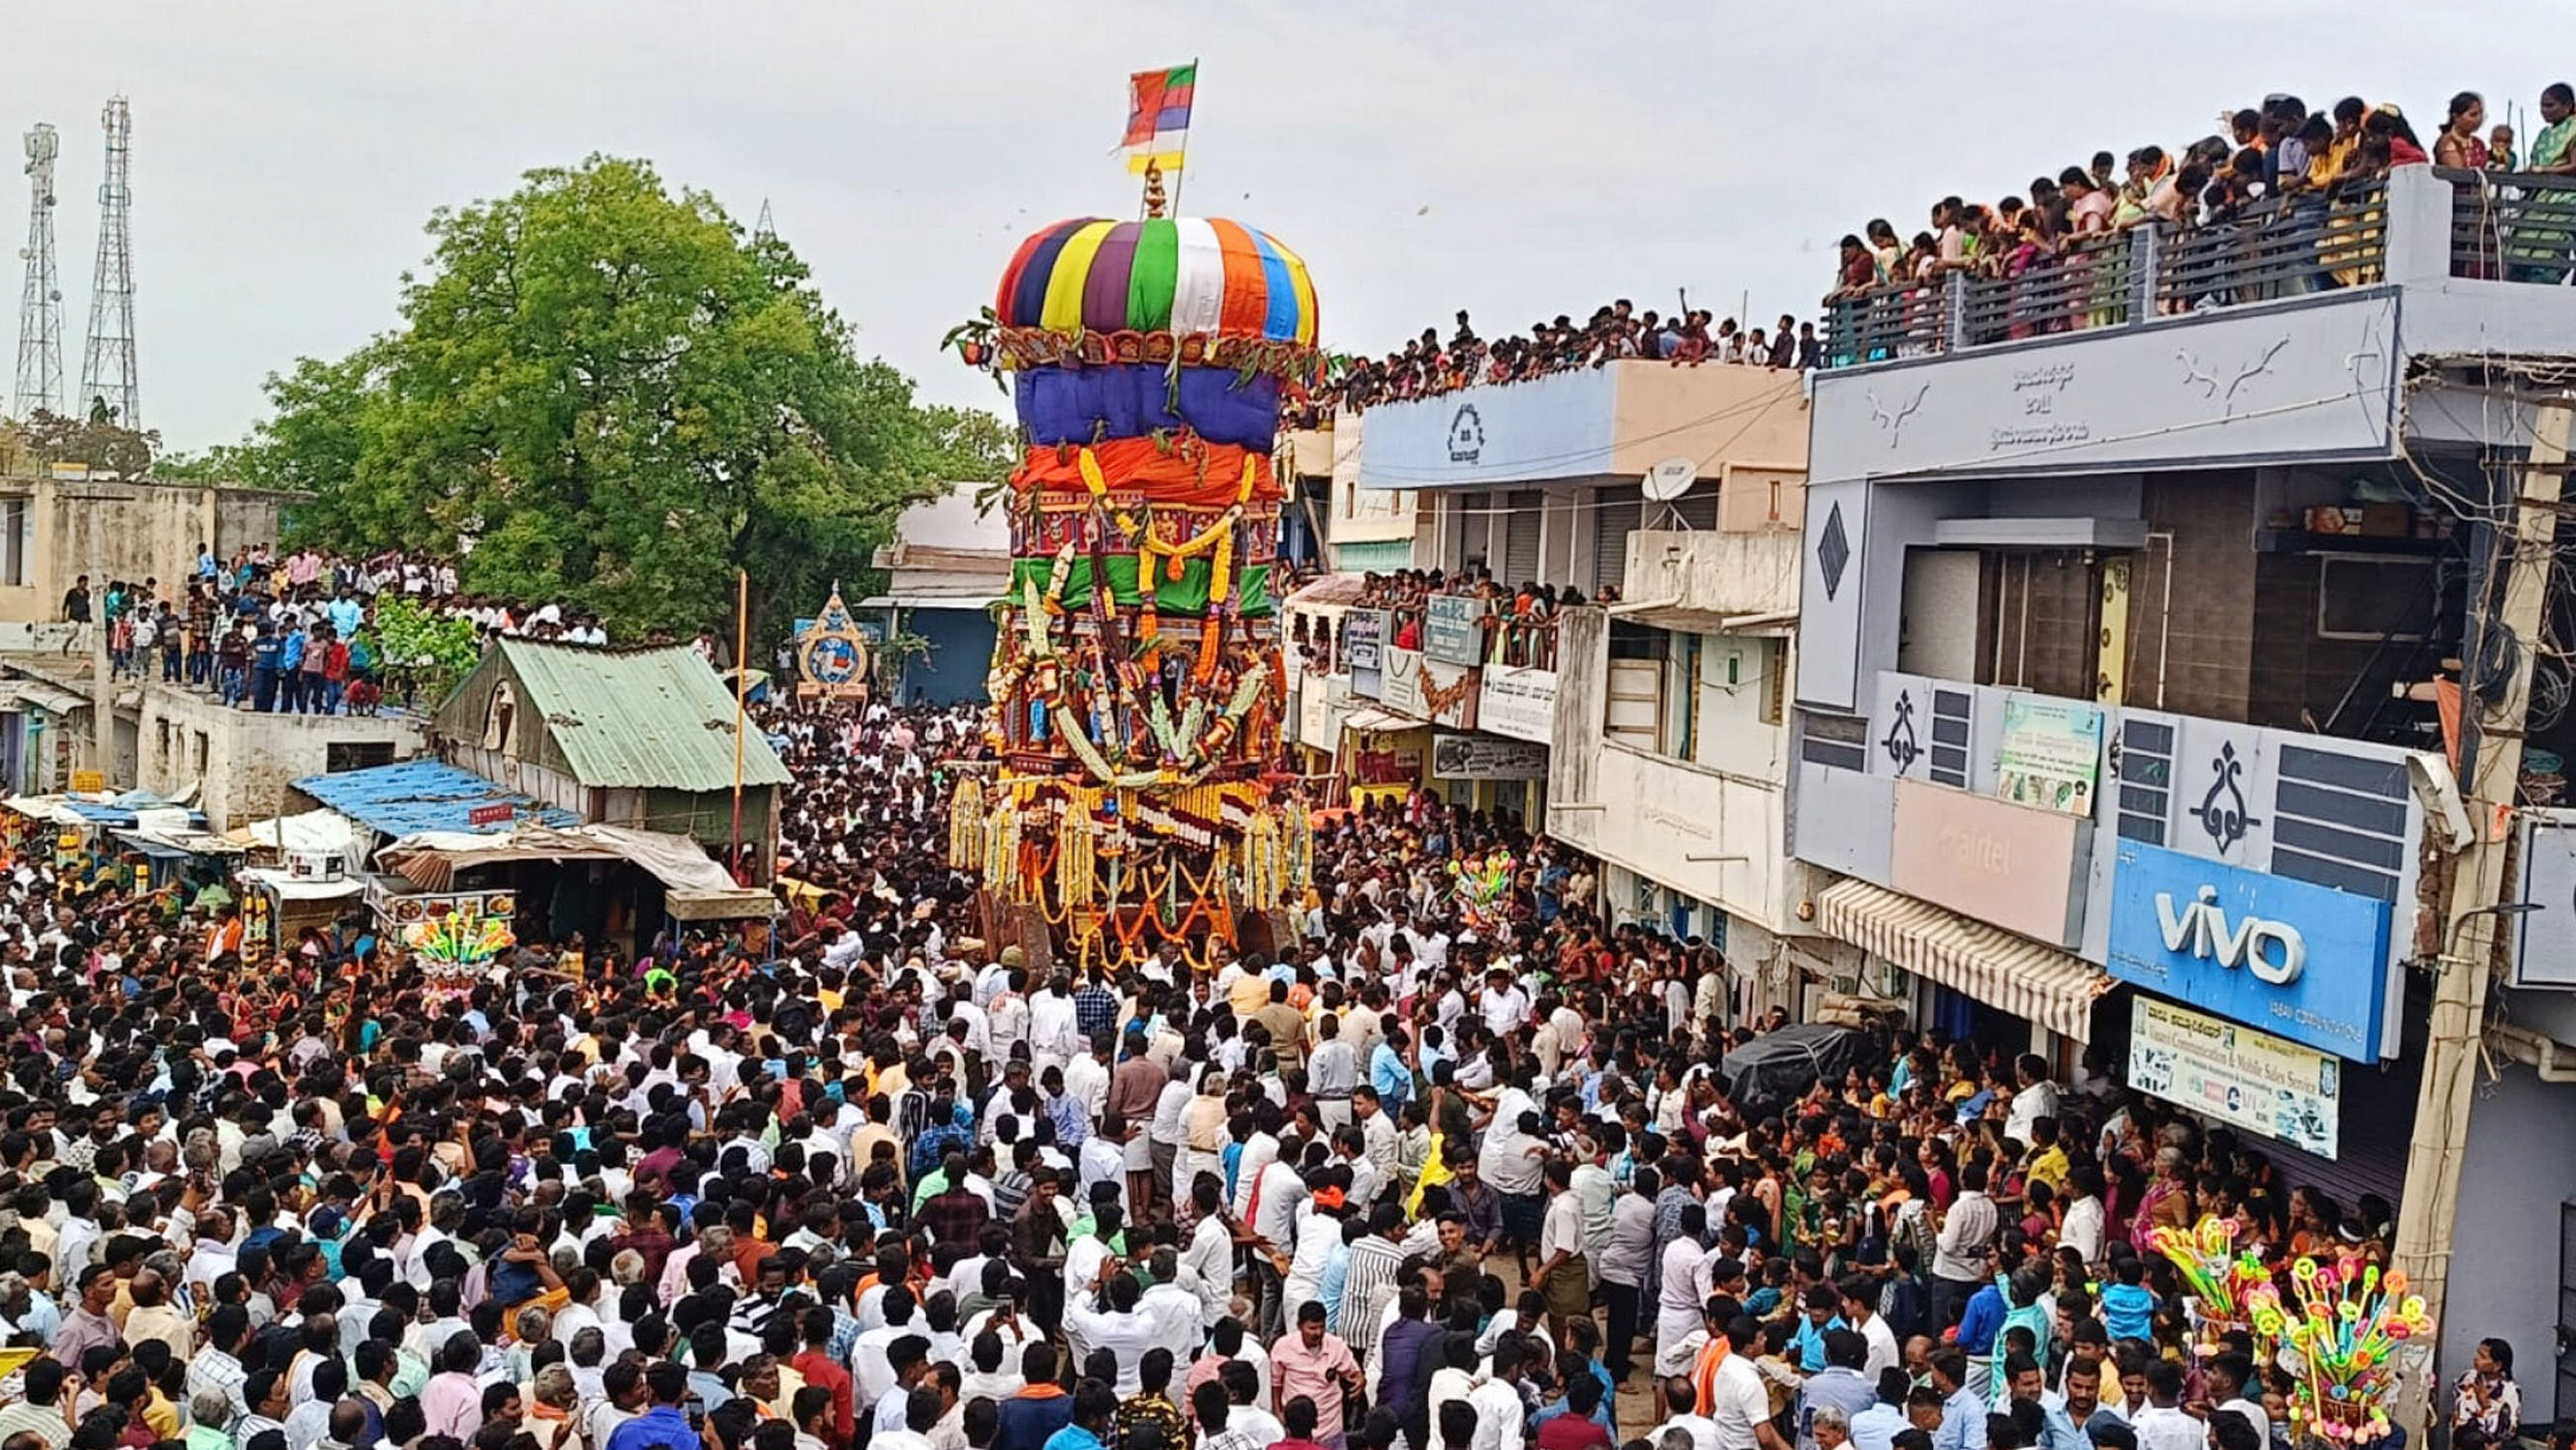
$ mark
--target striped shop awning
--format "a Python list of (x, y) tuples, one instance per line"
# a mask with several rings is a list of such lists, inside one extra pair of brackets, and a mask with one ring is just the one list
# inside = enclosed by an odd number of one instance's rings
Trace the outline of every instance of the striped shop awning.
[(2078, 957), (1976, 921), (1930, 903), (1859, 880), (1844, 880), (1826, 889), (1816, 900), (1822, 930), (1907, 970), (2078, 1041), (2088, 1040), (2090, 1004), (2114, 984), (2105, 972)]

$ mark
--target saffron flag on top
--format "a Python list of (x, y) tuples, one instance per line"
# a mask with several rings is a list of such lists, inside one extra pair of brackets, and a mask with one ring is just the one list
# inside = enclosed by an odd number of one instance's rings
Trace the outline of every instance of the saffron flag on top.
[(1141, 174), (1153, 166), (1168, 175), (1181, 170), (1194, 94), (1196, 61), (1186, 65), (1132, 74), (1130, 84), (1130, 107), (1123, 143), (1128, 152), (1130, 173)]

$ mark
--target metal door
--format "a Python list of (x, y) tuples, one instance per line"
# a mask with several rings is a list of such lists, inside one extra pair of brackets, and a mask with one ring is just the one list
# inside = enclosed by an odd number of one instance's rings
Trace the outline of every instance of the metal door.
[(2534, 1415), (2532, 1406), (2525, 1406), (2525, 1420), (2553, 1419), (2567, 1407), (2576, 1406), (2576, 1199), (2561, 1204), (2561, 1245), (2558, 1271), (2555, 1404), (2546, 1415)]

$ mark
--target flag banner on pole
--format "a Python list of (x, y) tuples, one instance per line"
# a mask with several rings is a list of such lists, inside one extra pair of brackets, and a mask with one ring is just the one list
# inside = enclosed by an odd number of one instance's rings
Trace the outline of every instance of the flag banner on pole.
[(1128, 152), (1130, 172), (1140, 174), (1154, 166), (1168, 174), (1181, 168), (1194, 95), (1196, 63), (1166, 69), (1138, 72), (1130, 76), (1130, 107), (1123, 143)]

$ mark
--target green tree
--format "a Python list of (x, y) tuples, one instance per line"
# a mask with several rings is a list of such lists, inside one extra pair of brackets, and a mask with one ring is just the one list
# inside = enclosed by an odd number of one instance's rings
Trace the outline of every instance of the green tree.
[(731, 618), (735, 569), (750, 571), (757, 621), (816, 604), (833, 577), (857, 582), (903, 506), (937, 496), (951, 479), (997, 476), (1007, 465), (1009, 434), (991, 415), (918, 405), (910, 380), (888, 364), (855, 355), (850, 326), (823, 303), (791, 248), (775, 237), (750, 238), (703, 192), (671, 193), (647, 163), (595, 157), (576, 168), (533, 171), (513, 195), (434, 214), (427, 269), (404, 278), (400, 326), (339, 361), (302, 360), (266, 385), (274, 413), (233, 457), (245, 482), (310, 492), (294, 521), (301, 538), (362, 554), (396, 546), (462, 558), (464, 586), (474, 592), (561, 600), (599, 613), (624, 637), (655, 628), (685, 634)]

